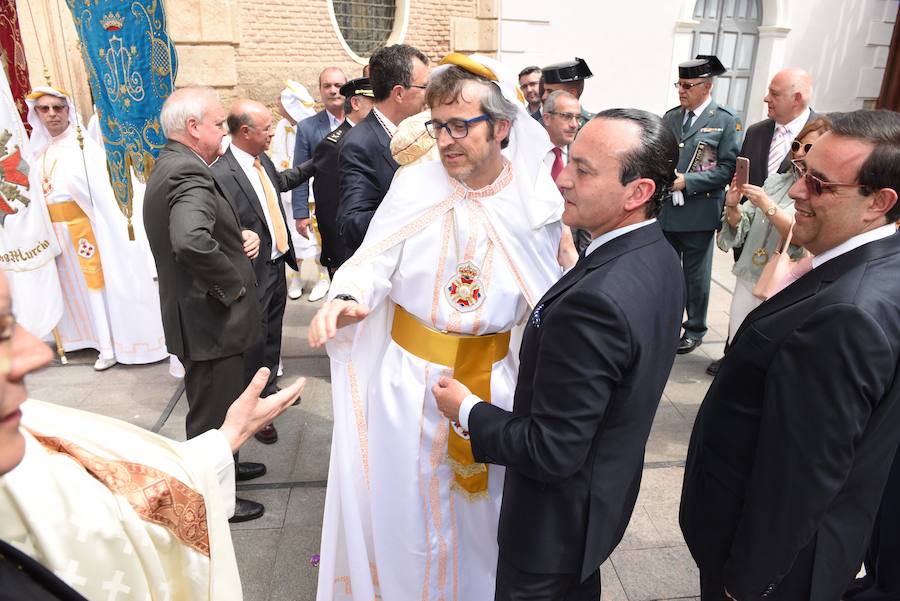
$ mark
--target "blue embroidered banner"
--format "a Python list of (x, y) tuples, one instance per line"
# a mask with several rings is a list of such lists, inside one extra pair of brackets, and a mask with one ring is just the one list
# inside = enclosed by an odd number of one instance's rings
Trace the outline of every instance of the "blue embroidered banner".
[(168, 36), (163, 5), (160, 0), (66, 0), (74, 19), (105, 144), (111, 181), (120, 208), (130, 222), (132, 210), (131, 168), (143, 182), (148, 178), (156, 157), (166, 141), (159, 122), (160, 110), (165, 100), (173, 90), (177, 67), (175, 49)]

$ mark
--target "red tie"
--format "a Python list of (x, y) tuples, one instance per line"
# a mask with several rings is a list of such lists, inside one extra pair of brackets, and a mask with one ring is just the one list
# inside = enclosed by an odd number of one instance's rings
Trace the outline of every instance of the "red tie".
[(554, 181), (556, 181), (558, 177), (563, 170), (564, 166), (562, 158), (562, 151), (560, 147), (554, 147), (552, 150), (555, 156), (555, 158), (551, 170), (551, 175)]

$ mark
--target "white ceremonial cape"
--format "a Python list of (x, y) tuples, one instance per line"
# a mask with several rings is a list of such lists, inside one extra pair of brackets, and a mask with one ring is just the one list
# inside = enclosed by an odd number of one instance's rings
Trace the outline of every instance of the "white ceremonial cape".
[(88, 599), (110, 599), (144, 601), (240, 601), (242, 591), (227, 518), (233, 509), (234, 479), (230, 448), (220, 432), (214, 430), (185, 443), (175, 442), (129, 424), (103, 416), (29, 399), (22, 407), (22, 432), (27, 441), (24, 461), (0, 479), (0, 537), (37, 560)]
[(10, 137), (4, 148), (0, 148), (0, 159), (2, 174), (0, 178), (0, 201), (4, 215), (0, 227), (0, 266), (6, 273), (11, 289), (14, 310), (18, 322), (34, 336), (42, 338), (50, 334), (63, 314), (62, 294), (54, 259), (60, 252), (42, 197), (28, 186), (29, 163), (28, 137), (11, 93), (5, 71), (0, 68), (0, 132), (8, 132)]
[[(142, 195), (137, 185), (133, 202), (134, 212), (132, 222), (136, 240), (129, 240), (126, 218), (119, 209), (111, 188), (107, 171), (105, 151), (90, 138), (85, 136), (83, 155), (73, 125), (68, 130), (56, 138), (33, 160), (34, 166), (31, 174), (32, 192), (46, 203), (75, 200), (89, 218), (97, 241), (104, 278), (103, 294), (105, 298), (110, 330), (116, 359), (123, 364), (139, 364), (155, 362), (167, 357), (154, 269), (142, 220)], [(77, 333), (85, 332), (82, 316), (73, 315), (68, 309), (59, 325), (65, 351), (89, 347), (98, 348)], [(74, 271), (79, 268), (64, 224), (54, 224), (61, 250)], [(43, 198), (41, 183), (42, 170), (50, 170), (52, 164), (54, 188), (48, 198)], [(67, 160), (43, 161), (45, 151)], [(67, 298), (67, 309), (82, 304)]]
[[(506, 161), (499, 179), (483, 190), (472, 191), (447, 176), (440, 161), (411, 165), (398, 172), (386, 197), (375, 214), (359, 251), (337, 271), (329, 295), (349, 293), (373, 310), (360, 324), (341, 329), (327, 347), (331, 357), (334, 426), (319, 567), (317, 600), (425, 599), (468, 600), (493, 598), (497, 552), (496, 534), (504, 468), (490, 465), (488, 498), (471, 500), (451, 491), (452, 472), (446, 463), (448, 423), (438, 412), (430, 388), (447, 369), (409, 354), (389, 338), (395, 302), (433, 329), (483, 335), (515, 328), (509, 354), (493, 365), (491, 379), (492, 402), (510, 410), (518, 369), (517, 351), (522, 325), (533, 306), (562, 273), (556, 259), (561, 235), (562, 200), (544, 165), (517, 171), (515, 162)], [(456, 311), (443, 292), (459, 261), (471, 260), (481, 267), (484, 301), (476, 311), (463, 313)]]

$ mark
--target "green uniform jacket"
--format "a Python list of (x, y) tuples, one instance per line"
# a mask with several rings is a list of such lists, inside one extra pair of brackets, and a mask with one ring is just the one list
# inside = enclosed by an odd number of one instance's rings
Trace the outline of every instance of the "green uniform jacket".
[[(720, 226), (723, 207), (725, 186), (732, 180), (741, 140), (741, 124), (731, 108), (717, 105), (713, 100), (701, 115), (697, 116), (687, 133), (682, 136), (682, 125), (684, 118), (684, 109), (680, 106), (669, 110), (662, 118), (679, 141), (680, 152), (677, 171), (685, 174), (684, 205), (674, 206), (670, 200), (663, 204), (659, 220), (664, 231), (683, 232), (716, 230)], [(715, 168), (697, 173), (686, 173), (698, 146), (701, 141), (716, 149), (717, 159)]]

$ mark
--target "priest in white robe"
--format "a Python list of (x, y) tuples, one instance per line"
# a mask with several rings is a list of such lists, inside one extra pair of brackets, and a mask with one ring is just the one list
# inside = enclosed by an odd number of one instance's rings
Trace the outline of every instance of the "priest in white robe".
[(65, 351), (92, 348), (100, 352), (94, 368), (101, 371), (117, 363), (138, 364), (155, 362), (167, 357), (158, 298), (146, 236), (140, 223), (134, 223), (135, 240), (129, 240), (127, 220), (119, 209), (109, 181), (104, 150), (82, 131), (78, 131), (77, 117), (70, 97), (64, 91), (41, 85), (26, 100), (29, 107), (28, 120), (33, 129), (29, 148), (31, 193), (40, 196), (47, 207), (61, 252), (56, 260), (65, 309), (58, 328)]
[(427, 161), (401, 168), (373, 219), (360, 249), (335, 274), (328, 301), (309, 325), (310, 345), (326, 344), (331, 358), (334, 428), (321, 547), (317, 600), (422, 599), (468, 600), (493, 598), (497, 551), (496, 537), (504, 468), (474, 463), (465, 430), (441, 417), (430, 389), (442, 374), (455, 373), (489, 396), (491, 401), (509, 410), (513, 399), (520, 328), (534, 304), (574, 260), (570, 237), (561, 251), (563, 202), (542, 159), (552, 146), (546, 132), (528, 115), (512, 78), (492, 59), (452, 54), (434, 72), (426, 94), (432, 113), (426, 129), (436, 139), (441, 161)]
[(222, 426), (185, 442), (176, 442), (115, 419), (28, 399), (23, 378), (52, 360), (50, 348), (16, 323), (6, 276), (0, 271), (0, 582), (16, 599), (133, 599), (213, 601), (240, 601), (242, 592), (227, 519), (234, 509), (234, 469), (232, 455), (253, 433), (285, 410), (298, 398), (305, 381), (301, 378), (275, 395), (259, 398), (270, 372), (261, 368), (249, 386), (231, 406)]

